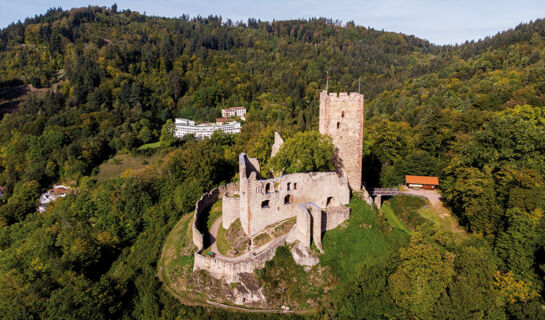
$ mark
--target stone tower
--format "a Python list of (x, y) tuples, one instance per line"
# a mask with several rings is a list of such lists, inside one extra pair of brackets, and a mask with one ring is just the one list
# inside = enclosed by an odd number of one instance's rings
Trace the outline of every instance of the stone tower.
[(340, 171), (343, 175), (347, 177), (349, 185), (352, 190), (361, 190), (362, 180), (362, 148), (364, 113), (364, 95), (356, 93), (349, 93), (343, 92), (338, 94), (321, 91), (320, 96), (319, 121), (319, 129), (320, 133), (331, 137), (336, 150), (336, 157), (335, 161), (336, 169)]

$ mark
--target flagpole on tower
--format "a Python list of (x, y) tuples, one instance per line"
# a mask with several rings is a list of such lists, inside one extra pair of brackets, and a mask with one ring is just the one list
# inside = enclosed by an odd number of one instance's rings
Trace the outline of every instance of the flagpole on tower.
[(361, 76), (359, 77), (358, 86), (358, 94), (362, 93), (360, 92), (361, 84)]
[(326, 71), (326, 93), (328, 93), (328, 71)]

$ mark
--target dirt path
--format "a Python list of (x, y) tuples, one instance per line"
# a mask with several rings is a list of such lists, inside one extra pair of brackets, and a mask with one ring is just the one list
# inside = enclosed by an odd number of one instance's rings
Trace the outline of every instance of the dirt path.
[(435, 190), (415, 190), (409, 189), (405, 187), (402, 191), (404, 195), (405, 194), (418, 196), (427, 198), (429, 201), (431, 212), (440, 218), (441, 224), (447, 226), (450, 231), (457, 234), (463, 235), (467, 234), (465, 229), (459, 225), (457, 218), (452, 215), (450, 210), (444, 206), (439, 192)]
[(209, 231), (210, 235), (211, 251), (217, 254), (218, 255), (222, 256), (217, 247), (217, 241), (216, 241), (219, 228), (222, 221), (222, 217), (220, 216), (213, 224), (210, 230)]
[(438, 213), (441, 218), (446, 218), (451, 216), (449, 210), (445, 208), (441, 199), (441, 195), (435, 190), (416, 190), (405, 188), (401, 191), (405, 194), (414, 195), (424, 197), (428, 199), (431, 207), (437, 210)]
[(297, 313), (304, 314), (309, 312), (311, 311), (298, 311), (288, 310), (266, 309), (249, 309), (247, 308), (228, 305), (208, 300), (207, 303), (213, 306), (233, 310), (246, 312), (253, 313)]

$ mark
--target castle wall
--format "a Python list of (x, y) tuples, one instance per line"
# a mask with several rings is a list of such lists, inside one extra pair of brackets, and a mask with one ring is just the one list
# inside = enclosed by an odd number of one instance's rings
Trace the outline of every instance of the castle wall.
[(350, 208), (343, 206), (339, 206), (337, 207), (328, 207), (326, 213), (323, 217), (325, 221), (322, 224), (322, 232), (328, 231), (334, 229), (340, 225), (340, 224), (349, 219), (350, 215)]
[(349, 184), (352, 190), (360, 190), (362, 179), (362, 150), (364, 111), (364, 96), (357, 93), (339, 93), (339, 95), (333, 93), (329, 94), (324, 90), (320, 95), (319, 126), (320, 133), (331, 136), (334, 145), (336, 149), (336, 166), (348, 179)]
[(325, 215), (321, 208), (313, 204), (310, 204), (309, 208), (309, 212), (312, 218), (311, 231), (312, 229), (312, 240), (315, 244), (318, 249), (322, 250), (322, 240), (321, 242), (322, 228), (323, 216)]
[(274, 142), (271, 149), (271, 158), (272, 158), (277, 154), (281, 147), (284, 143), (284, 141), (278, 132), (275, 132), (274, 135)]
[(254, 256), (249, 256), (243, 259), (231, 258), (223, 258), (218, 256), (213, 258), (204, 256), (198, 253), (194, 253), (194, 265), (193, 270), (207, 270), (214, 278), (223, 279), (230, 283), (235, 282), (240, 282), (238, 275), (240, 273), (253, 273), (255, 268), (260, 269), (264, 267), (266, 262), (273, 259), (277, 248), (286, 244), (285, 236), (275, 241), (274, 245), (259, 253)]
[(255, 179), (253, 172), (249, 179), (241, 180), (240, 204), (241, 210), (240, 217), (242, 226), (245, 232), (252, 237), (267, 226), (297, 215), (297, 204), (312, 202), (322, 209), (327, 206), (328, 200), (343, 205), (349, 202), (350, 193), (346, 178), (340, 177), (334, 172), (315, 172), (313, 173), (302, 173), (290, 174), (277, 178), (262, 180)]
[(296, 209), (297, 221), (295, 225), (295, 231), (294, 238), (290, 238), (289, 243), (297, 241), (301, 242), (305, 247), (310, 247), (311, 243), (311, 216), (306, 206), (302, 205), (298, 205)]
[(240, 188), (238, 183), (231, 183), (226, 185), (215, 188), (208, 192), (202, 195), (200, 199), (196, 202), (193, 221), (192, 226), (192, 231), (193, 243), (197, 246), (198, 250), (197, 252), (200, 252), (204, 249), (203, 244), (203, 234), (198, 228), (199, 223), (200, 219), (203, 219), (203, 214), (209, 206), (210, 206), (215, 202), (227, 192), (231, 192), (236, 191)]
[(237, 219), (239, 219), (240, 215), (240, 195), (237, 190), (237, 192), (228, 192), (223, 195), (222, 208), (222, 225), (224, 229), (228, 229), (231, 224)]

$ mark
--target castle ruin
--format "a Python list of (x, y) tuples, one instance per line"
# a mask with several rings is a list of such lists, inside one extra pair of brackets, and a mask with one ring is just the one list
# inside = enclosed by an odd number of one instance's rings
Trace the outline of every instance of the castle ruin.
[[(362, 174), (363, 95), (355, 93), (328, 94), (324, 91), (320, 95), (320, 133), (331, 136), (335, 149), (335, 158), (336, 172), (295, 173), (267, 179), (261, 178), (259, 161), (242, 153), (239, 157), (239, 182), (216, 189), (206, 194), (197, 202), (193, 225), (193, 242), (198, 248), (195, 257), (193, 270), (206, 270), (214, 277), (231, 283), (240, 281), (240, 275), (244, 273), (252, 273), (255, 268), (263, 268), (266, 262), (274, 257), (276, 247), (287, 244), (295, 244), (291, 251), (294, 258), (298, 264), (310, 266), (318, 263), (319, 259), (317, 255), (311, 248), (311, 243), (315, 244), (317, 249), (322, 252), (322, 234), (338, 226), (349, 218), (350, 208), (346, 207), (350, 200), (350, 190), (361, 191)], [(253, 248), (238, 257), (229, 257), (216, 253), (212, 257), (201, 254), (204, 249), (203, 233), (197, 226), (204, 208), (221, 198), (222, 206), (221, 226), (227, 230), (238, 219), (243, 232), (250, 238), (256, 237), (270, 227), (294, 218), (295, 224), (288, 232), (257, 248)], [(275, 141), (272, 151), (273, 155), (279, 151), (284, 140), (275, 132)]]
[[(232, 193), (228, 193), (224, 196), (222, 222), (224, 228), (228, 229), (231, 223), (239, 218), (243, 229), (248, 236), (252, 236), (262, 231), (265, 227), (296, 216), (299, 209), (297, 205), (311, 203), (320, 208), (327, 208), (343, 206), (349, 202), (350, 194), (346, 178), (330, 172), (296, 173), (270, 179), (261, 179), (258, 170), (259, 166), (256, 159), (248, 158), (245, 154), (241, 154), (239, 158), (240, 191), (236, 196)], [(322, 219), (328, 224), (338, 224), (337, 217), (325, 215)]]

